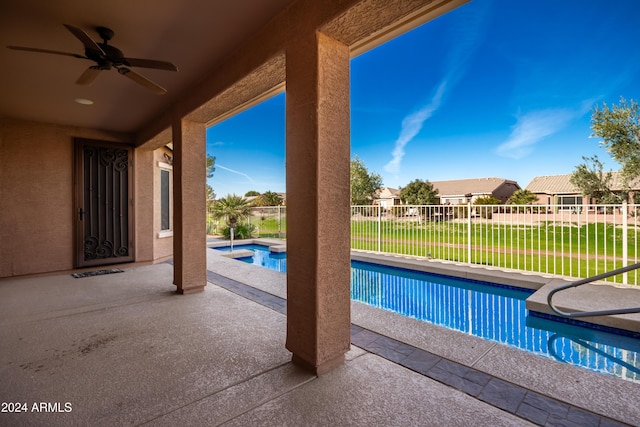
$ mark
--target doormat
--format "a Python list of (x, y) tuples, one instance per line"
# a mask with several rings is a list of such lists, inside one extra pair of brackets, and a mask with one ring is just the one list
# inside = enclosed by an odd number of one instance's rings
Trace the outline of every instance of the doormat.
[(70, 275), (74, 277), (75, 278), (80, 278), (96, 276), (108, 274), (111, 274), (124, 272), (125, 271), (120, 269), (116, 268), (114, 269), (106, 269), (86, 272), (80, 273), (74, 273)]

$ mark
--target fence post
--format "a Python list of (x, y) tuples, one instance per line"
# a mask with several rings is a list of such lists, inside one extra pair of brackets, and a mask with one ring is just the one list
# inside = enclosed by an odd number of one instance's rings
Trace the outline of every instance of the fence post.
[(472, 202), (468, 201), (467, 206), (467, 224), (468, 228), (467, 235), (468, 240), (467, 249), (467, 255), (468, 259), (467, 261), (470, 265), (472, 261), (471, 256), (472, 251), (471, 240), (471, 203)]
[(377, 251), (381, 253), (381, 205), (377, 206), (378, 213), (377, 211), (378, 221), (377, 240)]
[[(623, 201), (621, 208), (622, 220), (622, 249), (623, 267), (626, 267), (628, 264), (628, 221), (627, 217), (628, 207), (627, 201)], [(624, 285), (628, 284), (628, 273), (624, 271), (622, 279)]]
[(278, 237), (280, 238), (282, 237), (281, 226), (281, 207), (279, 204), (277, 207), (278, 229)]

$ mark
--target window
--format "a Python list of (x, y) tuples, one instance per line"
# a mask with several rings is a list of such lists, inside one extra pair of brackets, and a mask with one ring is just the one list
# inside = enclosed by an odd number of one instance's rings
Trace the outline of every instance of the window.
[(559, 208), (565, 210), (571, 209), (573, 210), (579, 207), (581, 211), (581, 206), (583, 202), (583, 196), (558, 196), (558, 200)]
[(170, 171), (168, 170), (161, 169), (160, 174), (161, 179), (160, 186), (161, 196), (160, 194), (161, 204), (161, 231), (171, 230), (170, 211)]

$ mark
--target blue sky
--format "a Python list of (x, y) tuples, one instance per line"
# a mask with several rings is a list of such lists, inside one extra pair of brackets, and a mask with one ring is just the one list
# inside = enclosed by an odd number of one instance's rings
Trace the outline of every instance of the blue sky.
[[(416, 179), (433, 181), (485, 177), (498, 177), (515, 180), (524, 188), (535, 175), (570, 174), (585, 156), (598, 155), (608, 171), (618, 169), (596, 138), (590, 138), (590, 117), (594, 105), (617, 103), (622, 96), (628, 99), (640, 100), (640, 0), (473, 0), (467, 4), (377, 48), (351, 60), (351, 155), (362, 159), (369, 170), (381, 174), (385, 186), (398, 188)], [(216, 157), (216, 172), (208, 182), (219, 197), (234, 193), (243, 195), (247, 190), (285, 192), (285, 94), (280, 94), (207, 130), (207, 153)]]

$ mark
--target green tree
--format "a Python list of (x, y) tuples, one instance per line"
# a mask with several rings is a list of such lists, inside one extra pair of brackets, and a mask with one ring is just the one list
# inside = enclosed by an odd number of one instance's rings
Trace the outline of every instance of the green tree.
[(612, 172), (603, 172), (603, 165), (596, 155), (592, 157), (583, 157), (584, 163), (577, 166), (575, 170), (570, 177), (570, 183), (579, 189), (582, 195), (595, 199), (596, 203), (608, 204), (619, 203), (625, 197), (617, 195), (611, 190), (612, 176)]
[(241, 196), (234, 194), (230, 194), (214, 203), (213, 210), (213, 214), (216, 219), (224, 218), (227, 222), (228, 225), (232, 223), (248, 217), (250, 215), (251, 207), (250, 203)]
[(539, 199), (538, 198), (537, 195), (529, 190), (523, 189), (519, 189), (514, 192), (511, 197), (507, 200), (507, 204), (520, 205), (524, 205), (531, 204)]
[(215, 171), (215, 163), (216, 157), (208, 155), (206, 157), (206, 178), (212, 178)]
[(591, 119), (592, 137), (602, 138), (601, 144), (615, 161), (622, 165), (621, 172), (625, 186), (632, 180), (640, 176), (640, 108), (637, 101), (632, 100), (628, 102), (621, 96), (619, 105), (613, 105), (609, 107), (604, 102), (602, 108), (594, 107)]
[(215, 202), (216, 195), (213, 189), (210, 185), (206, 184), (206, 200), (207, 210), (210, 210)]
[(283, 199), (277, 192), (267, 191), (261, 195), (257, 198), (254, 204), (257, 206), (278, 206), (282, 204)]
[(214, 218), (219, 219), (224, 218), (228, 224), (222, 228), (221, 232), (224, 237), (229, 238), (232, 230), (230, 225), (235, 224), (233, 230), (235, 238), (247, 238), (251, 236), (256, 227), (251, 224), (240, 224), (239, 221), (249, 216), (251, 212), (251, 204), (244, 197), (234, 194), (225, 197), (217, 201), (213, 207), (213, 214)]
[(259, 192), (254, 190), (249, 190), (251, 191), (247, 191), (244, 196), (247, 197), (261, 196)]
[(363, 161), (356, 156), (350, 161), (350, 183), (351, 205), (368, 205), (372, 203), (376, 192), (382, 185), (382, 178), (379, 174), (368, 171)]
[[(206, 179), (212, 178), (215, 170), (215, 163), (216, 157), (208, 155), (206, 157)], [(208, 184), (206, 184), (206, 200), (207, 210), (211, 210), (215, 201), (216, 195), (212, 187)]]
[(438, 190), (433, 187), (433, 184), (428, 181), (423, 181), (419, 179), (416, 179), (400, 189), (400, 193), (399, 196), (403, 203), (413, 205), (431, 205), (439, 203)]
[(479, 197), (475, 199), (474, 204), (475, 205), (496, 205), (501, 204), (501, 201), (493, 196), (489, 195)]

